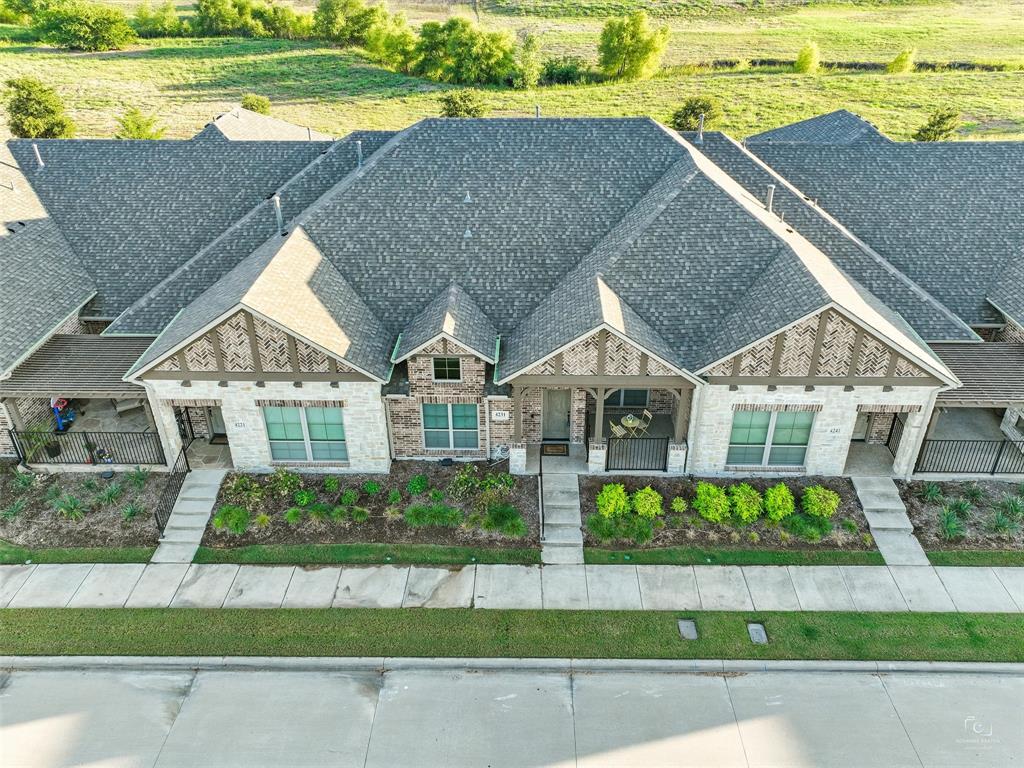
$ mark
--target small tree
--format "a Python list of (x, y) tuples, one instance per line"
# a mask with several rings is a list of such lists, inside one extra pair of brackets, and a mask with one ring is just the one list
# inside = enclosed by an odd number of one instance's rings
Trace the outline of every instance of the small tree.
[(513, 86), (518, 89), (528, 89), (536, 87), (540, 79), (542, 66), (539, 41), (535, 35), (527, 33), (520, 39), (516, 57), (516, 73), (513, 79)]
[(628, 16), (609, 20), (602, 31), (598, 48), (600, 68), (610, 77), (632, 80), (649, 78), (658, 70), (667, 45), (669, 31), (667, 25), (656, 29), (651, 28), (647, 14), (642, 11), (636, 11)]
[(173, 37), (182, 35), (185, 31), (183, 23), (178, 16), (173, 2), (167, 0), (154, 10), (148, 1), (138, 7), (132, 23), (138, 35), (143, 38), (166, 37)]
[(928, 142), (943, 141), (951, 138), (956, 132), (960, 125), (960, 114), (956, 109), (939, 109), (931, 115), (925, 124), (920, 127), (912, 136), (915, 141), (922, 142)]
[(504, 84), (512, 81), (517, 69), (515, 41), (508, 32), (486, 32), (467, 19), (455, 16), (442, 24), (435, 22), (427, 22), (422, 25), (415, 52), (416, 62), (413, 68), (414, 73), (437, 81), (467, 84)]
[(677, 131), (695, 131), (699, 128), (700, 115), (704, 114), (704, 126), (708, 127), (719, 119), (722, 113), (721, 108), (717, 100), (707, 97), (690, 97), (684, 101), (681, 107), (673, 113), (670, 123), (671, 127)]
[(73, 1), (61, 2), (46, 6), (36, 14), (33, 26), (40, 39), (57, 47), (86, 51), (118, 50), (135, 41), (136, 35), (123, 12), (118, 9), (99, 4)]
[(468, 90), (450, 91), (441, 96), (441, 116), (447, 118), (477, 118), (484, 117), (487, 111), (486, 105), (478, 91)]
[(794, 71), (801, 74), (816, 74), (820, 67), (820, 52), (817, 44), (809, 40), (799, 52), (794, 65)]
[(905, 74), (914, 72), (916, 51), (915, 49), (904, 49), (885, 67), (888, 74)]
[(193, 31), (200, 36), (218, 36), (231, 34), (239, 28), (240, 22), (240, 15), (230, 0), (197, 0), (195, 7), (195, 13), (191, 20)]
[(71, 119), (66, 115), (64, 106), (58, 94), (38, 80), (30, 77), (21, 77), (8, 80), (6, 84), (11, 91), (7, 101), (8, 126), (12, 134), (21, 138), (69, 138), (74, 135), (75, 127)]
[(371, 30), (377, 25), (386, 23), (387, 13), (382, 6), (368, 6), (361, 0), (320, 0), (313, 15), (313, 32), (318, 37), (349, 45), (362, 45), (366, 43)]
[(123, 116), (118, 119), (118, 129), (115, 133), (115, 138), (124, 139), (156, 140), (162, 138), (167, 128), (158, 125), (156, 116), (143, 114), (138, 108), (130, 108)]
[(385, 18), (383, 22), (375, 25), (367, 32), (365, 47), (371, 59), (390, 69), (406, 74), (410, 73), (415, 60), (417, 40), (415, 33), (409, 26), (404, 13), (396, 13)]
[(269, 98), (265, 96), (253, 93), (246, 93), (242, 95), (240, 102), (241, 108), (264, 115), (270, 115), (271, 103)]

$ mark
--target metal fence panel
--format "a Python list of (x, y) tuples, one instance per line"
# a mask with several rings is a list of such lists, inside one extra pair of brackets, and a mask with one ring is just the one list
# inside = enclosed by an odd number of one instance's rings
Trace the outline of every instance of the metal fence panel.
[(636, 470), (653, 471), (665, 471), (667, 467), (667, 458), (669, 441), (669, 437), (644, 437), (640, 438), (608, 438), (606, 465), (606, 471)]
[(27, 463), (44, 464), (103, 464), (124, 465), (165, 464), (165, 457), (159, 434), (154, 432), (139, 433), (123, 432), (94, 432), (78, 431), (61, 433), (42, 431), (27, 432), (10, 430), (10, 432), (20, 457)]
[(941, 440), (925, 439), (914, 471), (924, 473), (1001, 474), (1024, 473), (1024, 442), (1004, 440)]

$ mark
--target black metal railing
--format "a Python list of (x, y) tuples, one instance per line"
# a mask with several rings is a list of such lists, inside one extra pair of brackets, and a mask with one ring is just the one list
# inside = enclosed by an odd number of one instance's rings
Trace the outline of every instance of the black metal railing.
[(123, 465), (165, 464), (165, 456), (159, 435), (155, 432), (136, 433), (130, 432), (96, 432), (78, 431), (58, 433), (49, 431), (9, 431), (20, 458), (26, 463), (43, 464), (100, 464)]
[(154, 512), (158, 528), (162, 534), (170, 516), (185, 479), (190, 469), (185, 449), (183, 447), (168, 475), (167, 484), (162, 492)]
[(886, 447), (895, 459), (897, 453), (902, 439), (905, 425), (899, 414), (896, 414), (893, 419), (891, 427), (885, 443)]
[(924, 439), (915, 470), (921, 473), (1003, 474), (1013, 474), (1024, 473), (1024, 441), (994, 440), (944, 440)]
[(606, 471), (636, 470), (649, 471), (666, 471), (670, 437), (634, 437), (618, 438), (612, 437), (607, 440)]

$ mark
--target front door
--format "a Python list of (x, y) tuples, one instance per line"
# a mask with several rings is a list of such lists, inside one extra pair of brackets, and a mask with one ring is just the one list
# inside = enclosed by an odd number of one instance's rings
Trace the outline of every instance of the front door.
[(215, 406), (207, 409), (207, 416), (210, 435), (209, 442), (222, 444), (227, 443), (226, 427), (223, 419), (222, 412), (220, 407)]
[(565, 389), (546, 389), (543, 393), (543, 413), (542, 436), (544, 441), (569, 441), (570, 425), (570, 414), (571, 390)]
[(866, 441), (870, 425), (871, 415), (868, 413), (858, 413), (853, 431), (852, 440), (857, 441)]

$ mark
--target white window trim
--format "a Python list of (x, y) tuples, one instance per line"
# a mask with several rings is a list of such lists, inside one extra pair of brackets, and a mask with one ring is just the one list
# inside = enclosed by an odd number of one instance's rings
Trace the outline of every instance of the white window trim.
[[(619, 402), (615, 405), (611, 405), (605, 404), (604, 408), (649, 408), (651, 399), (651, 390), (639, 387), (635, 388), (629, 387), (625, 387), (617, 390), (612, 396), (617, 396)], [(628, 389), (632, 391), (641, 390), (646, 393), (645, 403), (641, 405), (622, 405), (624, 392)]]
[[(349, 463), (347, 433), (345, 429), (345, 421), (344, 408), (335, 405), (342, 413), (342, 427), (346, 437), (341, 440), (312, 441), (309, 434), (306, 412), (306, 406), (286, 406), (297, 408), (300, 415), (300, 424), (303, 436), (302, 442), (305, 448), (306, 459), (277, 459), (273, 457), (271, 442), (288, 443), (298, 443), (300, 440), (271, 440), (267, 427), (264, 411), (265, 406), (261, 406), (260, 410), (271, 460), (274, 464), (303, 464), (316, 463), (321, 464), (344, 465)], [(313, 442), (339, 442), (345, 445), (346, 459), (333, 460), (317, 459), (313, 458), (312, 446)]]
[[(806, 458), (812, 443), (814, 426), (817, 418), (814, 412), (806, 411), (812, 413), (810, 429), (807, 442), (805, 446), (804, 462), (800, 464), (773, 464), (768, 462), (772, 447), (788, 448), (801, 447), (797, 445), (787, 445), (773, 446), (773, 440), (778, 414), (786, 411), (769, 411), (770, 418), (761, 462), (757, 464), (745, 463), (728, 463), (728, 453), (733, 447), (752, 448), (757, 446), (750, 445), (732, 444), (731, 439), (732, 426), (730, 423), (730, 441), (727, 446), (727, 453), (726, 466), (773, 468), (794, 468), (806, 466)], [(752, 412), (764, 413), (766, 411), (754, 409)]]
[[(480, 451), (480, 430), (479, 426), (480, 412), (480, 404), (476, 403), (421, 403), (420, 409), (422, 441), (423, 449), (427, 451)], [(445, 405), (448, 413), (448, 447), (432, 447), (426, 445), (426, 435), (428, 431), (440, 433), (445, 430), (432, 428), (428, 429), (425, 425), (424, 412), (422, 408), (426, 405)], [(452, 405), (473, 405), (477, 411), (477, 420), (474, 430), (462, 429), (455, 429), (453, 425), (454, 421), (452, 410)], [(475, 431), (477, 438), (475, 447), (454, 447), (454, 432), (468, 432)]]
[[(431, 373), (433, 381), (440, 384), (462, 383), (463, 379), (462, 375), (463, 369), (461, 356), (455, 355), (435, 355), (431, 357)], [(435, 361), (439, 359), (453, 359), (458, 361), (459, 367), (459, 377), (448, 379), (437, 379), (436, 372)]]

